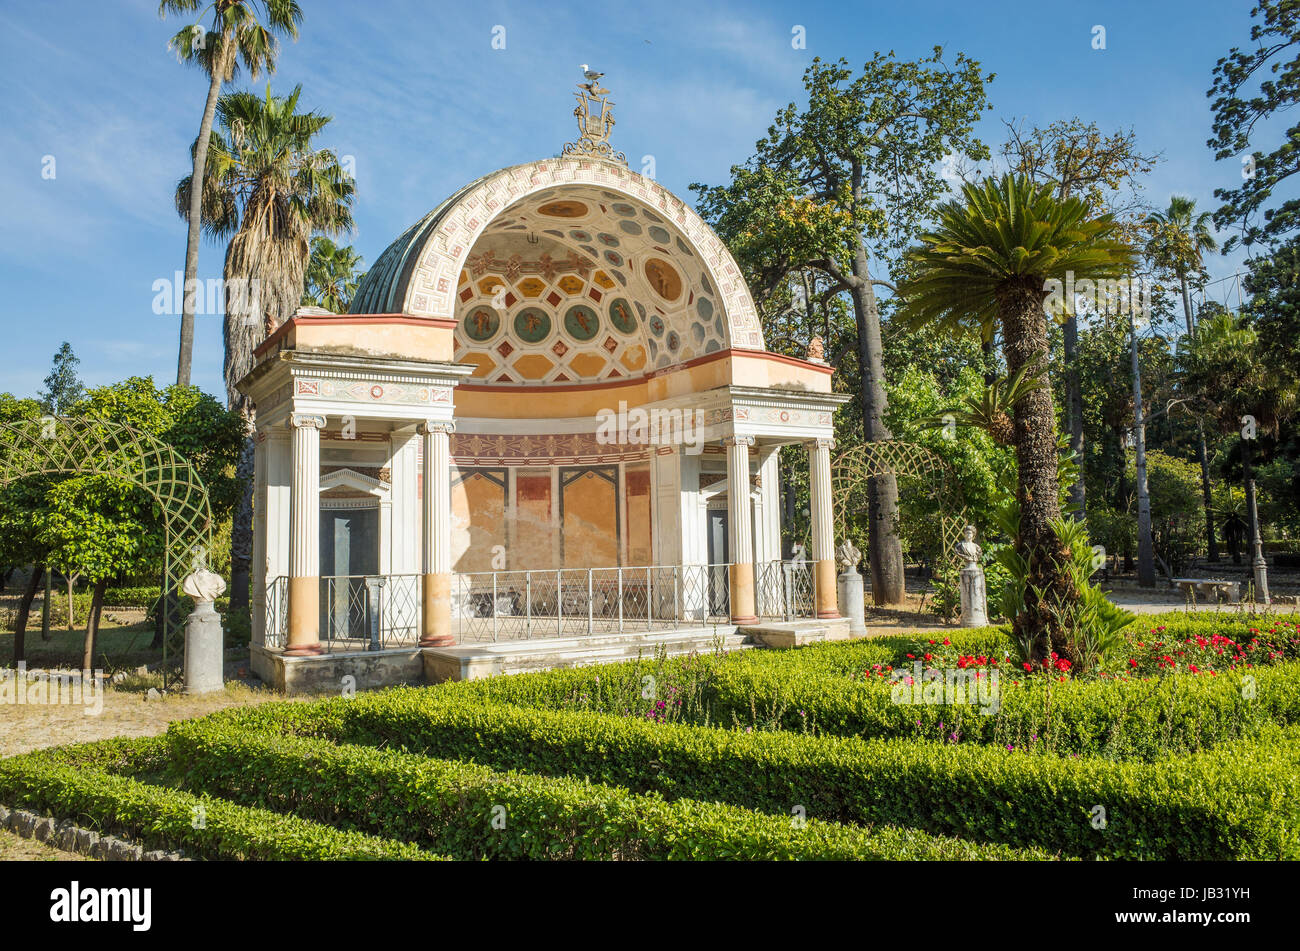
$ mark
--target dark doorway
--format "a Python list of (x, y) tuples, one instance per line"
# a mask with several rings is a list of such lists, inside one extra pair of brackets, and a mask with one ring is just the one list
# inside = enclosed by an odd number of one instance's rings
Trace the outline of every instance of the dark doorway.
[(329, 637), (363, 637), (367, 635), (365, 575), (377, 575), (379, 571), (378, 507), (321, 510), (320, 517), (321, 629)]

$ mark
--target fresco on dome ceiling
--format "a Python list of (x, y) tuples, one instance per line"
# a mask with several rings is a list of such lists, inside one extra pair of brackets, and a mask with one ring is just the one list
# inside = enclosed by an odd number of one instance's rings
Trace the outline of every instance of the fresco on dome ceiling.
[(637, 322), (629, 304), (624, 298), (616, 298), (611, 302), (609, 311), (611, 322), (615, 328), (622, 333), (631, 335), (637, 331)]
[(481, 342), (491, 339), (498, 331), (500, 324), (500, 319), (498, 315), (493, 309), (486, 307), (476, 307), (465, 318), (464, 325), (465, 333), (470, 339)]
[(551, 318), (545, 311), (535, 307), (527, 307), (514, 316), (514, 330), (516, 337), (527, 343), (537, 343), (549, 336), (551, 329)]
[(573, 200), (560, 200), (541, 205), (537, 209), (538, 213), (545, 216), (559, 218), (582, 218), (588, 214), (588, 207), (581, 202)]
[(657, 258), (649, 258), (644, 265), (644, 273), (652, 289), (662, 298), (668, 301), (673, 301), (680, 297), (682, 292), (682, 281), (675, 269), (664, 260)]
[(587, 341), (593, 339), (599, 331), (599, 317), (593, 309), (585, 305), (575, 305), (566, 312), (564, 320), (564, 328), (572, 337), (580, 341)]

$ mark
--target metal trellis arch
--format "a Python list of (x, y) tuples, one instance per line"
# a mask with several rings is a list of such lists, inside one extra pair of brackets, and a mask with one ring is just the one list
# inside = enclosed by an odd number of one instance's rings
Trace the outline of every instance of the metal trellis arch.
[(837, 533), (842, 538), (847, 537), (847, 513), (866, 510), (867, 479), (889, 474), (919, 479), (930, 483), (934, 487), (941, 512), (942, 557), (953, 559), (952, 551), (967, 522), (964, 494), (955, 471), (947, 461), (926, 446), (902, 441), (866, 442), (852, 447), (837, 456), (832, 463), (832, 491), (837, 522)]
[(169, 445), (154, 436), (131, 427), (93, 417), (44, 417), (20, 422), (0, 423), (0, 486), (35, 475), (106, 475), (136, 485), (149, 494), (161, 509), (165, 531), (163, 600), (161, 605), (163, 632), (163, 665), (166, 678), (168, 652), (179, 652), (182, 626), (171, 607), (181, 581), (194, 565), (196, 545), (203, 559), (210, 550), (212, 519), (207, 489), (190, 462)]

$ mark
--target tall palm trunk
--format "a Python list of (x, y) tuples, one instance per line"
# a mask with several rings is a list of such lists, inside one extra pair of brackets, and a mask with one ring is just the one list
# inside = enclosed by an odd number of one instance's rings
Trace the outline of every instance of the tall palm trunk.
[(1061, 515), (1058, 482), (1058, 453), (1052, 390), (1046, 383), (1048, 341), (1043, 303), (1046, 295), (1041, 280), (1026, 278), (1009, 282), (998, 292), (998, 308), (1003, 330), (1003, 344), (1009, 378), (1026, 369), (1026, 379), (1040, 379), (1044, 384), (1025, 395), (1014, 407), (1015, 443), (1018, 466), (1017, 497), (1021, 511), (1017, 549), (1029, 564), (1024, 610), (1012, 623), (1018, 637), (1034, 646), (1033, 659), (1040, 659), (1052, 648), (1068, 658), (1070, 654), (1051, 604), (1044, 602), (1044, 597), (1062, 607), (1077, 601), (1079, 593), (1062, 567), (1069, 554), (1061, 544), (1051, 523)]
[[(856, 280), (852, 294), (857, 325), (860, 369), (862, 374), (861, 398), (865, 439), (869, 442), (888, 441), (893, 437), (884, 420), (887, 398), (885, 392), (879, 313), (874, 293), (865, 246), (860, 238), (851, 267)], [(868, 542), (872, 600), (875, 605), (900, 604), (904, 598), (904, 568), (901, 545), (896, 529), (898, 514), (898, 491), (895, 475), (887, 474), (868, 479)]]
[(201, 217), (204, 175), (211, 132), (220, 91), (227, 74), (230, 60), (234, 52), (234, 43), (223, 43), (221, 51), (213, 65), (209, 89), (194, 155), (191, 182), (196, 184), (191, 188), (184, 279), (182, 290), (183, 308), (181, 323), (178, 362), (177, 385), (190, 385), (195, 322), (194, 310), (196, 293), (191, 293), (197, 274), (201, 227)]
[[(1197, 422), (1198, 442), (1198, 460), (1201, 471), (1201, 484), (1206, 523), (1207, 553), (1209, 562), (1218, 562), (1219, 553), (1212, 510), (1212, 488), (1209, 474), (1207, 445), (1202, 421), (1198, 418)], [(1187, 333), (1189, 337), (1193, 334), (1194, 326), (1188, 282), (1185, 274), (1180, 274), (1181, 285)]]
[(1131, 310), (1129, 316), (1131, 347), (1132, 380), (1134, 403), (1135, 468), (1138, 511), (1138, 583), (1144, 587), (1154, 587), (1155, 575), (1151, 509), (1147, 477), (1144, 416), (1142, 398), (1140, 368), (1136, 331)]
[(1078, 361), (1078, 332), (1076, 315), (1071, 314), (1064, 325), (1063, 330), (1066, 371), (1066, 400), (1067, 418), (1070, 431), (1070, 445), (1079, 469), (1075, 483), (1070, 488), (1071, 502), (1075, 509), (1073, 516), (1077, 521), (1084, 521), (1086, 498), (1083, 464), (1084, 444), (1083, 409)]

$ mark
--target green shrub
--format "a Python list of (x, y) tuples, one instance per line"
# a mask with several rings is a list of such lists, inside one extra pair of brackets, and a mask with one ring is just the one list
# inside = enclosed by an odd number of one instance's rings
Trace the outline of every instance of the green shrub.
[(822, 645), (783, 652), (753, 651), (725, 658), (643, 661), (442, 685), (436, 689), (449, 695), (539, 708), (599, 712), (644, 719), (707, 726), (771, 729), (854, 737), (907, 738), (1030, 748), (1035, 751), (1152, 760), (1165, 755), (1194, 752), (1255, 735), (1264, 723), (1300, 723), (1300, 663), (1225, 672), (1216, 677), (1181, 675), (1134, 680), (1111, 677), (1060, 681), (1041, 675), (1028, 676), (1014, 667), (1001, 669), (994, 714), (989, 703), (897, 703), (892, 683), (885, 674), (891, 666), (903, 667), (931, 652), (946, 653), (950, 666), (959, 655), (1006, 652), (1009, 638), (993, 628), (934, 638), (894, 638)]
[[(1154, 763), (1119, 762), (1093, 757), (1064, 757), (916, 740), (865, 740), (655, 724), (605, 715), (527, 709), (452, 700), (427, 687), (311, 704), (263, 705), (172, 728), (184, 740), (174, 751), (178, 762), (196, 764), (204, 788), (216, 777), (223, 795), (234, 791), (258, 804), (302, 811), (304, 787), (312, 789), (307, 814), (325, 821), (364, 821), (370, 809), (386, 828), (392, 810), (423, 814), (414, 802), (381, 802), (377, 775), (386, 775), (390, 789), (416, 789), (420, 762), (437, 763), (430, 770), (452, 770), (451, 764), (376, 753), (377, 759), (356, 761), (318, 740), (261, 739), (242, 749), (237, 736), (272, 730), (417, 752), (557, 776), (570, 775), (681, 799), (723, 801), (765, 812), (787, 814), (797, 805), (809, 816), (844, 822), (908, 826), (930, 832), (1083, 856), (1156, 859), (1275, 858), (1300, 856), (1300, 738), (1273, 726), (1259, 739), (1223, 745), (1212, 753), (1166, 758)], [(502, 799), (469, 794), (465, 781), (459, 792), (478, 798), (471, 815)], [(1107, 827), (1095, 830), (1090, 821), (1096, 804), (1107, 810)], [(458, 856), (462, 850), (436, 838), (427, 845)], [(582, 794), (598, 804), (606, 787), (588, 786)], [(445, 810), (419, 821), (446, 823)], [(492, 782), (484, 772), (472, 784)]]
[[(175, 768), (185, 783), (242, 803), (289, 812), (338, 827), (372, 831), (413, 841), (460, 859), (924, 859), (1045, 858), (1042, 852), (973, 844), (899, 828), (864, 829), (811, 819), (801, 823), (784, 816), (767, 815), (728, 805), (633, 794), (625, 790), (576, 780), (493, 771), (482, 766), (356, 746), (337, 746), (325, 741), (257, 733), (221, 720), (174, 723), (168, 733)], [(293, 718), (290, 707), (279, 708)]]
[(0, 798), (11, 806), (30, 808), (126, 837), (149, 849), (182, 850), (190, 857), (212, 859), (288, 860), (358, 859), (409, 860), (437, 858), (410, 844), (334, 829), (297, 817), (236, 805), (222, 800), (146, 784), (82, 765), (70, 765), (42, 755), (0, 760)]

